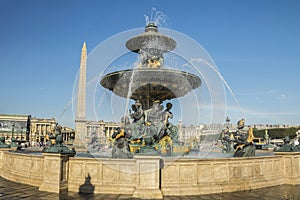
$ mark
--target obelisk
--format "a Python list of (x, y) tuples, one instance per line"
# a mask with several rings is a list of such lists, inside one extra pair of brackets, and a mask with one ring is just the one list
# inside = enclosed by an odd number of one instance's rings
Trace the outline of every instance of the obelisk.
[(86, 139), (86, 72), (87, 56), (87, 52), (86, 43), (84, 42), (81, 53), (80, 68), (78, 86), (77, 107), (75, 123), (75, 139), (73, 145), (73, 146), (78, 149), (84, 149), (85, 147)]

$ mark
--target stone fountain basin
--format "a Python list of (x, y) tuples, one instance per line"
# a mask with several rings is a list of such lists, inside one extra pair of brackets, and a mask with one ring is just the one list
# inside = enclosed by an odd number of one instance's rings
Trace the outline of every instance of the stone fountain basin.
[(139, 53), (141, 49), (147, 49), (150, 47), (154, 47), (152, 48), (158, 49), (164, 52), (172, 51), (176, 46), (176, 41), (170, 37), (169, 37), (158, 32), (154, 32), (150, 31), (152, 32), (145, 32), (141, 34), (134, 37), (127, 41), (126, 46), (128, 49), (134, 52)]
[(159, 100), (163, 101), (172, 99), (184, 96), (194, 89), (200, 87), (201, 83), (201, 79), (197, 76), (193, 74), (186, 72), (178, 70), (161, 68), (157, 69), (152, 69), (144, 68), (142, 69), (132, 69), (117, 71), (106, 75), (101, 79), (100, 84), (104, 87), (110, 90), (117, 95), (126, 98), (128, 97), (128, 92), (131, 92), (130, 98), (136, 100), (140, 100), (147, 99), (150, 101)]

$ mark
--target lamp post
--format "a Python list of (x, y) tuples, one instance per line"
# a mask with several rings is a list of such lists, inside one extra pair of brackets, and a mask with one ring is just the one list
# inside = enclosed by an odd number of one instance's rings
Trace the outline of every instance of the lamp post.
[(14, 130), (15, 124), (12, 124), (12, 138), (14, 138)]
[(229, 126), (230, 120), (228, 116), (226, 118), (226, 123), (228, 130), (229, 128)]
[(23, 127), (21, 127), (21, 143), (22, 141), (22, 137)]

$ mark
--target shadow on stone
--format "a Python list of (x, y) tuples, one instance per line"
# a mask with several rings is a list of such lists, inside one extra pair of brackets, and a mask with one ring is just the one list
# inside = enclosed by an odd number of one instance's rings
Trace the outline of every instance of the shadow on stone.
[(91, 177), (89, 173), (87, 177), (85, 177), (85, 181), (83, 185), (80, 185), (79, 190), (79, 194), (82, 195), (88, 194), (90, 195), (88, 196), (93, 195), (95, 187), (95, 186), (91, 184)]

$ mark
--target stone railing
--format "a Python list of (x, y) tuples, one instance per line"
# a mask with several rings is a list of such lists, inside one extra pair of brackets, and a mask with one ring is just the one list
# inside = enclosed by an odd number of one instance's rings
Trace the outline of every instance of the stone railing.
[(171, 195), (194, 195), (248, 190), (285, 184), (290, 184), (295, 185), (300, 184), (300, 153), (277, 153), (273, 156), (260, 157), (240, 158), (200, 159), (179, 159), (175, 160), (163, 159), (159, 157), (137, 156), (133, 159), (100, 159), (73, 157), (68, 157), (67, 155), (55, 154), (32, 155), (15, 153), (2, 150), (0, 153), (0, 167), (1, 176), (9, 180), (27, 184), (39, 187), (39, 190), (59, 193), (63, 188), (73, 192), (94, 193), (119, 194), (130, 194), (134, 197), (143, 198), (160, 198)]

